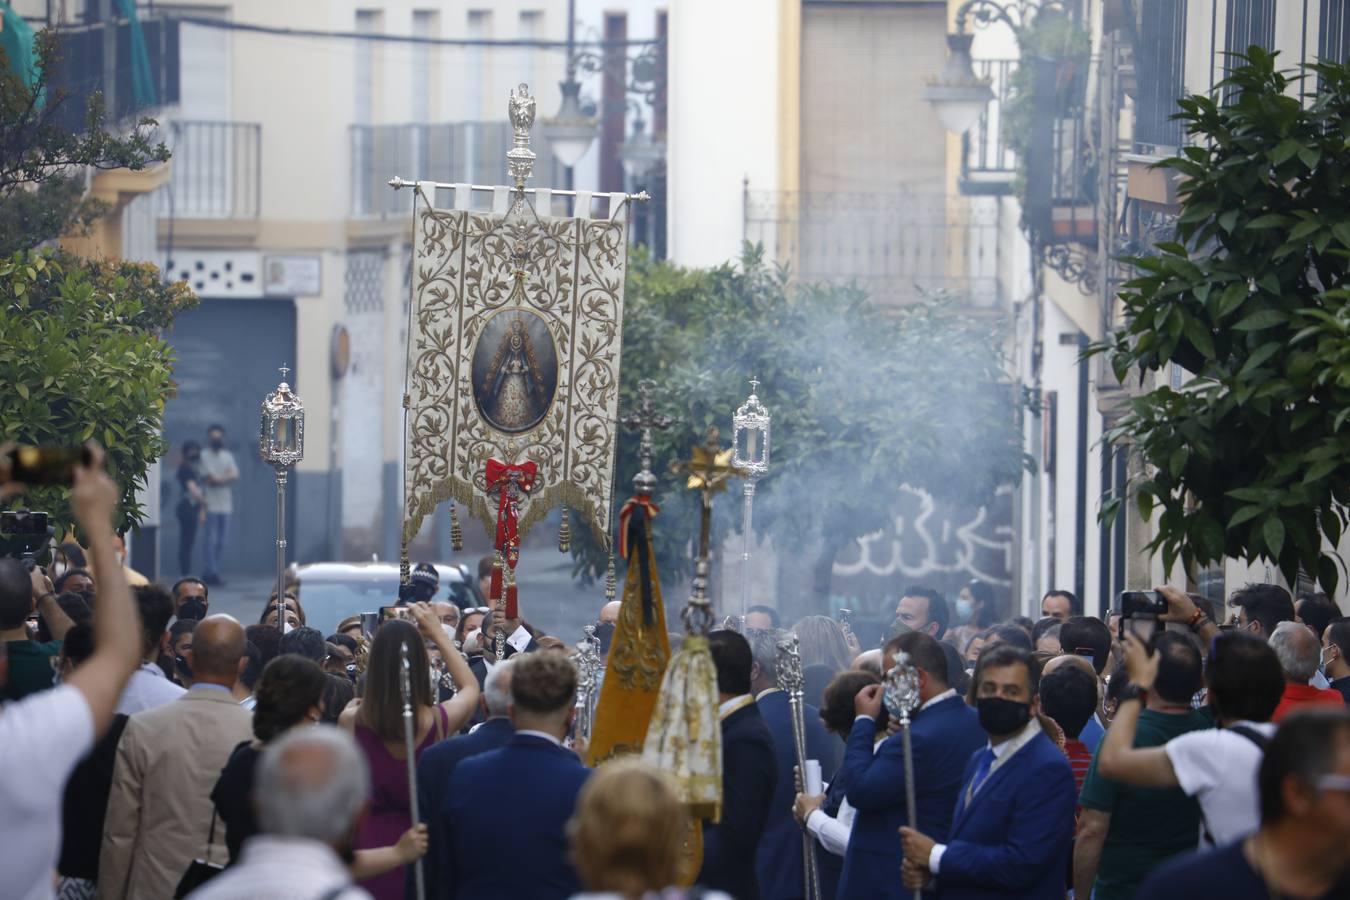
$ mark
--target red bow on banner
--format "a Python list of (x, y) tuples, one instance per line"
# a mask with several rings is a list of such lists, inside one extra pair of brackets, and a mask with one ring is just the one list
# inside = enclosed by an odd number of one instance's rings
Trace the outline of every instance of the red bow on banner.
[(644, 508), (647, 521), (651, 521), (659, 512), (659, 508), (648, 495), (638, 494), (626, 502), (622, 508), (619, 516), (618, 539), (619, 558), (628, 561), (629, 522), (636, 507), (640, 506)]
[[(485, 478), (487, 492), (498, 492), (498, 514), (495, 547), (498, 553), (498, 562), (494, 566), (489, 597), (494, 602), (503, 596), (503, 580), (502, 561), (514, 572), (518, 558), (519, 536), (518, 530), (519, 504), (521, 497), (530, 493), (537, 475), (537, 464), (528, 461), (520, 464), (509, 465), (490, 458), (486, 463)], [(518, 618), (516, 587), (513, 576), (506, 586), (505, 594), (506, 600), (504, 617), (508, 619)]]

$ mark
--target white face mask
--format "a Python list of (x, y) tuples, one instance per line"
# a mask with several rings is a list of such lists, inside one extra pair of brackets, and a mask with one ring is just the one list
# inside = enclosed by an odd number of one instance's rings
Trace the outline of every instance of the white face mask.
[(294, 630), (294, 626), (288, 621), (283, 625), (283, 634), (287, 634)]
[(481, 634), (481, 629), (475, 628), (465, 634), (463, 645), (465, 652), (472, 652), (478, 648), (478, 641)]
[(453, 641), (455, 637), (455, 627), (444, 623), (442, 623), (441, 627), (448, 638)]

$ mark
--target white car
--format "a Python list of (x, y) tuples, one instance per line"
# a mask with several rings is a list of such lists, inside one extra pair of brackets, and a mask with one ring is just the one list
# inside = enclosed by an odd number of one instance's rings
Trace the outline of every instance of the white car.
[[(307, 625), (317, 628), (325, 635), (332, 633), (343, 619), (356, 614), (378, 612), (380, 607), (397, 605), (399, 601), (400, 572), (397, 564), (385, 562), (319, 562), (300, 566), (295, 571)], [(435, 562), (440, 581), (439, 589), (432, 601), (447, 601), (463, 608), (486, 606), (475, 579), (467, 566)]]

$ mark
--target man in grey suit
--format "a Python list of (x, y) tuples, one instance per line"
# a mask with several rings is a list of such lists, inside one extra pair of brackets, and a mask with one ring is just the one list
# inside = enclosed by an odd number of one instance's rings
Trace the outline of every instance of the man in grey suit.
[(213, 809), (209, 796), (230, 753), (238, 744), (251, 738), (252, 713), (240, 707), (232, 692), (246, 659), (244, 629), (235, 619), (219, 615), (203, 619), (195, 629), (192, 649), (184, 654), (192, 673), (193, 685), (181, 698), (131, 716), (119, 744), (100, 857), (98, 893), (103, 900), (160, 900), (173, 896), (183, 874), (195, 857), (223, 863), (226, 859), (223, 826), (216, 822), (214, 845), (208, 850)]

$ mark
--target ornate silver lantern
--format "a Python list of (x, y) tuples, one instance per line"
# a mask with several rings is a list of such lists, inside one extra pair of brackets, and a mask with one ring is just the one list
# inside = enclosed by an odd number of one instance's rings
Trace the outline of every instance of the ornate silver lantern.
[(757, 396), (758, 380), (752, 377), (750, 396), (733, 414), (733, 465), (743, 471), (743, 534), (744, 538), (742, 558), (742, 618), (746, 615), (749, 603), (753, 500), (757, 480), (767, 473), (770, 460), (770, 415)]
[(284, 632), (285, 622), (284, 576), (285, 568), (285, 493), (289, 469), (303, 458), (304, 422), (304, 406), (285, 380), (290, 369), (281, 366), (281, 380), (276, 390), (265, 398), (261, 406), (259, 447), (261, 459), (275, 469), (277, 490), (277, 580), (278, 628)]

